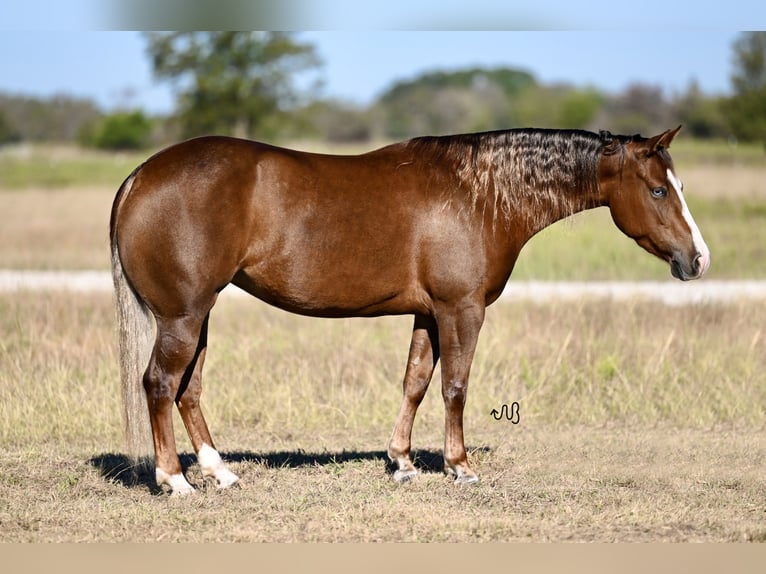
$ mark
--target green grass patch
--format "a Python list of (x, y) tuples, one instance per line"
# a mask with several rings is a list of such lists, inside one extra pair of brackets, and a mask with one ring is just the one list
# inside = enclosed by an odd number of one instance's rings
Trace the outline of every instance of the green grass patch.
[[(512, 276), (512, 280), (663, 280), (671, 278), (668, 264), (647, 253), (615, 227), (607, 208), (598, 209), (578, 214), (568, 220), (556, 223), (531, 239), (521, 252)], [(734, 199), (689, 197), (689, 207), (712, 253), (712, 265), (706, 277), (716, 279), (758, 279), (766, 277), (766, 267), (762, 263), (766, 254), (766, 199), (756, 197)]]
[(742, 165), (762, 167), (766, 165), (766, 149), (763, 144), (720, 140), (699, 140), (681, 137), (673, 141), (671, 151), (674, 161), (679, 168), (703, 164), (722, 165)]
[(0, 190), (17, 190), (29, 188), (42, 189), (54, 189), (80, 187), (109, 186), (116, 189), (132, 170), (149, 156), (148, 152), (115, 153), (64, 147), (23, 145), (16, 147), (0, 149)]

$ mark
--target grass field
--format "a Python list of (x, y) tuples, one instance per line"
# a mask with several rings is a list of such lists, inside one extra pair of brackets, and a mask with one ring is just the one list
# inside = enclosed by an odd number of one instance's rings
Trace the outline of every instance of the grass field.
[[(392, 482), (383, 454), (398, 408), (411, 319), (317, 320), (288, 315), (251, 299), (222, 297), (212, 316), (203, 406), (221, 452), (241, 478), (241, 488), (221, 493), (203, 481), (177, 416), (176, 434), (189, 481), (201, 488), (196, 496), (178, 500), (159, 494), (149, 476), (134, 477), (125, 460), (118, 397), (118, 367), (109, 294), (23, 293), (0, 294), (0, 541), (96, 541), (766, 541), (766, 474), (766, 356), (765, 349), (766, 301), (670, 307), (644, 301), (526, 304), (503, 301), (489, 309), (474, 363), (466, 413), (466, 436), (471, 460), (482, 481), (476, 488), (457, 488), (442, 474), (443, 410), (437, 375), (417, 417), (412, 441), (422, 478), (402, 487)], [(108, 269), (107, 216), (116, 187), (141, 158), (134, 156), (73, 155), (71, 150), (30, 150), (27, 155), (0, 154), (0, 269)], [(712, 279), (765, 278), (763, 251), (766, 240), (766, 163), (755, 151), (690, 146), (680, 150), (679, 170), (693, 211), (713, 254)], [(532, 240), (521, 256), (514, 277), (542, 279), (670, 279), (667, 266), (644, 253), (615, 229), (606, 210), (597, 210), (556, 225)], [(518, 402), (519, 423), (495, 420), (490, 411)], [(83, 180), (83, 165), (97, 175)]]
[[(288, 315), (246, 298), (223, 298), (213, 313), (203, 406), (220, 449), (242, 479), (242, 488), (222, 493), (204, 484), (177, 417), (177, 437), (190, 480), (202, 489), (195, 497), (175, 501), (158, 493), (147, 475), (134, 482), (123, 454), (110, 296), (68, 297), (62, 294), (0, 295), (0, 445), (0, 524), (4, 541), (765, 541), (763, 494), (765, 488), (766, 362), (763, 345), (766, 303), (666, 308), (654, 303), (498, 304), (489, 311), (475, 363), (466, 414), (466, 436), (472, 462), (483, 481), (475, 488), (457, 488), (441, 472), (443, 415), (438, 376), (418, 415), (413, 438), (421, 480), (398, 487), (388, 475), (383, 451), (397, 410), (410, 322), (407, 318), (326, 321)], [(496, 421), (489, 411), (518, 401), (520, 422)]]

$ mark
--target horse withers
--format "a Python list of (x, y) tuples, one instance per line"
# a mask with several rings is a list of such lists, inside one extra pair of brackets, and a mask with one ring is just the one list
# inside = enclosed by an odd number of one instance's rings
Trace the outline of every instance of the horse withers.
[(463, 413), (471, 364), (486, 308), (500, 296), (524, 243), (549, 224), (585, 209), (608, 205), (616, 226), (646, 250), (669, 263), (672, 275), (683, 280), (700, 278), (710, 265), (710, 253), (689, 211), (668, 149), (679, 128), (648, 138), (571, 130), (526, 129), (412, 139), (353, 157), (301, 152), (234, 138), (204, 137), (177, 144), (151, 157), (128, 177), (116, 195), (111, 214), (110, 236), (119, 325), (122, 389), (129, 448), (133, 456), (155, 456), (156, 480), (177, 495), (193, 491), (182, 472), (172, 429), (172, 407), (176, 403), (204, 474), (225, 488), (239, 480), (220, 458), (200, 409), (201, 375), (207, 348), (208, 316), (222, 288), (231, 283), (269, 304), (292, 312), (319, 318), (414, 314), (414, 326), (403, 383), (403, 399), (388, 446), (396, 481), (410, 480), (417, 472), (410, 458), (412, 425), (439, 358), (442, 362), (442, 394), (445, 406), (444, 468), (460, 484), (479, 480), (467, 459), (463, 434)]

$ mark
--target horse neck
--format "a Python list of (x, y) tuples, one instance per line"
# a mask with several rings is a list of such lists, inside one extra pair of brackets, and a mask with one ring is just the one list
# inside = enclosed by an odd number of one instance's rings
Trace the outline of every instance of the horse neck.
[(583, 185), (572, 187), (568, 185), (560, 187), (551, 187), (537, 193), (531, 193), (523, 198), (518, 211), (517, 219), (525, 229), (530, 237), (554, 223), (577, 213), (605, 205), (605, 203), (599, 194), (595, 193), (587, 186)]
[(493, 223), (504, 221), (508, 227), (521, 227), (533, 234), (556, 221), (583, 210), (601, 205), (599, 183), (599, 168), (603, 143), (593, 134), (575, 130), (537, 130), (525, 129), (485, 134), (473, 138), (453, 140), (462, 145), (459, 149), (457, 174), (465, 188), (474, 190), (469, 194), (474, 205), (491, 205)]
[(466, 209), (493, 231), (504, 227), (515, 235), (522, 230), (531, 235), (554, 222), (585, 209), (601, 205), (598, 179), (602, 142), (595, 134), (576, 130), (546, 130), (522, 129), (453, 136), (417, 138), (407, 143), (405, 149), (427, 157), (430, 164), (439, 168), (439, 172), (443, 175), (448, 204), (457, 204), (460, 210)]

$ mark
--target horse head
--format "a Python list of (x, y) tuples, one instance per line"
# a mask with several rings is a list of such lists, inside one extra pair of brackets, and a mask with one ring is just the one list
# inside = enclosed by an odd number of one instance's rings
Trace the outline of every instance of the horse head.
[(634, 240), (648, 252), (668, 262), (673, 276), (684, 281), (701, 277), (707, 270), (710, 264), (710, 252), (686, 204), (681, 181), (676, 174), (668, 149), (673, 138), (680, 131), (681, 126), (650, 138), (617, 136), (602, 131), (603, 153), (599, 169), (600, 190), (618, 228)]

